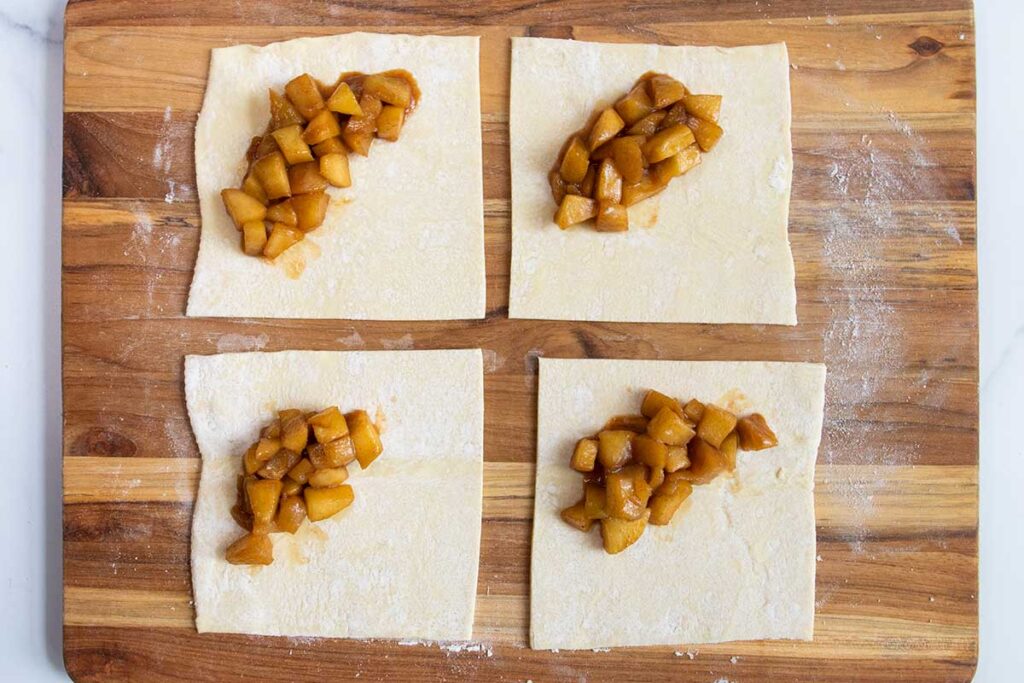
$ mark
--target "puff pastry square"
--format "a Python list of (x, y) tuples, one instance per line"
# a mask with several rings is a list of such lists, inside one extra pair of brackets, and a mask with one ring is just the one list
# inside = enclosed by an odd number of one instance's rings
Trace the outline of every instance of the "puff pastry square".
[[(815, 578), (814, 466), (822, 424), (825, 370), (823, 365), (796, 363), (539, 359), (538, 444), (531, 580), (531, 646), (536, 649), (571, 649), (669, 644), (674, 645), (760, 639), (810, 639), (813, 633)], [(605, 553), (597, 529), (585, 534), (561, 521), (559, 512), (582, 497), (581, 476), (567, 465), (575, 441), (598, 430), (610, 415), (633, 413), (649, 387), (685, 399), (694, 397), (742, 412), (761, 412), (778, 435), (779, 445), (771, 450), (739, 453), (735, 477), (721, 476), (708, 485), (698, 486), (668, 526), (648, 526), (642, 538), (618, 555)]]
[[(202, 457), (202, 472), (192, 525), (192, 578), (198, 631), (269, 635), (464, 640), (471, 637), (476, 593), (482, 504), (483, 423), (483, 359), (479, 350), (448, 351), (243, 353), (186, 357), (185, 384), (189, 417)], [(230, 516), (241, 455), (262, 428), (282, 408), (318, 409), (332, 405), (347, 411), (360, 408), (382, 416), (383, 454), (365, 471), (349, 466), (356, 501), (341, 513), (312, 525), (307, 519), (296, 534), (272, 533), (275, 562), (265, 567), (233, 566), (223, 558), (227, 545), (243, 533)]]
[[(509, 317), (593, 321), (796, 324), (794, 269), (787, 231), (792, 165), (790, 126), (789, 64), (785, 44), (732, 48), (613, 44), (534, 38), (513, 39), (510, 116), (513, 233)], [(723, 94), (720, 122), (726, 133), (697, 168), (674, 180), (663, 193), (629, 208), (631, 227), (627, 233), (598, 233), (588, 224), (561, 231), (551, 220), (556, 208), (546, 179), (567, 136), (581, 128), (595, 109), (610, 106), (650, 69), (680, 78), (693, 92)]]

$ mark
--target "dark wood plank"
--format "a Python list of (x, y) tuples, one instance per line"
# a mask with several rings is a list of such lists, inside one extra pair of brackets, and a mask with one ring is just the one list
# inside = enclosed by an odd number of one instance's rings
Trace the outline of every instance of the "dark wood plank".
[[(443, 648), (399, 646), (393, 642), (327, 641), (259, 637), (200, 635), (176, 629), (150, 628), (142, 630), (102, 627), (65, 626), (66, 658), (69, 672), (77, 681), (235, 679), (241, 671), (253, 672), (261, 678), (301, 681), (356, 680), (420, 681), (425, 680), (557, 680), (622, 681), (657, 672), (671, 680), (768, 680), (784, 680), (847, 683), (854, 671), (858, 681), (933, 683), (937, 681), (970, 681), (975, 662), (903, 657), (868, 659), (848, 658), (824, 667), (820, 661), (776, 655), (744, 656), (733, 663), (729, 654), (706, 654), (697, 649), (693, 661), (682, 652), (679, 657), (671, 650), (631, 649), (628, 657), (617, 657), (609, 653), (541, 653), (525, 649), (502, 647), (455, 656)], [(550, 671), (550, 679), (540, 677)]]
[[(836, 131), (794, 131), (794, 195), (804, 200), (854, 201), (885, 184), (885, 200), (897, 203), (919, 201), (974, 201), (974, 156), (963, 153), (973, 145), (973, 129), (927, 130), (911, 133), (913, 142), (909, 145), (907, 129), (864, 133), (856, 121), (838, 122)], [(64, 198), (127, 198), (177, 202), (196, 202), (192, 137), (195, 120), (194, 113), (173, 113), (168, 117), (156, 112), (73, 112), (65, 113)], [(498, 200), (509, 198), (509, 177), (507, 159), (507, 131), (502, 124), (485, 124), (482, 131), (486, 159), (484, 178), (485, 196)], [(507, 207), (488, 205), (492, 212), (507, 216)], [(895, 126), (910, 125), (900, 121)]]
[[(475, 25), (502, 24), (532, 24), (560, 26), (582, 23), (623, 24), (670, 21), (699, 23), (710, 20), (722, 21), (757, 18), (766, 20), (821, 15), (823, 7), (819, 0), (792, 0), (782, 3), (761, 2), (753, 5), (745, 0), (656, 0), (639, 4), (605, 1), (571, 0), (567, 2), (516, 0), (492, 0), (486, 3), (440, 3), (429, 0), (375, 2), (371, 0), (360, 0), (275, 4), (234, 2), (230, 0), (180, 0), (172, 5), (126, 0), (71, 0), (65, 20), (78, 26), (101, 25), (209, 25), (232, 24), (277, 25), (353, 25), (392, 23)], [(933, 12), (972, 9), (971, 0), (832, 0), (827, 7), (832, 16), (869, 14)]]

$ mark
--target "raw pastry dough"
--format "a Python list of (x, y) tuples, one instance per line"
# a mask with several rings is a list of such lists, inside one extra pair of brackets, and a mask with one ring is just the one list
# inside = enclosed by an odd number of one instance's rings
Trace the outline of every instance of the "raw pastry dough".
[[(354, 34), (299, 39), (258, 47), (243, 45), (213, 50), (206, 94), (196, 128), (195, 155), (202, 224), (200, 247), (187, 308), (188, 316), (386, 319), (406, 320), (482, 318), (485, 312), (481, 144), (477, 37)], [(424, 95), (396, 143), (376, 141), (368, 158), (351, 155), (352, 188), (327, 190), (333, 199), (323, 225), (272, 264), (242, 254), (238, 236), (218, 196), (223, 187), (237, 187), (245, 170), (243, 158), (252, 136), (262, 133), (268, 121), (267, 88), (282, 89), (286, 82), (303, 71), (330, 83), (344, 70), (375, 71), (407, 67), (417, 79)]]
[[(596, 360), (541, 360), (538, 405), (538, 448), (531, 579), (531, 647), (538, 649), (576, 649), (617, 646), (698, 643), (770, 638), (811, 639), (813, 631), (815, 563), (814, 466), (822, 423), (825, 369), (822, 365), (793, 363)], [(735, 479), (725, 476), (697, 488), (668, 526), (649, 526), (639, 541), (617, 556), (604, 553), (597, 529), (585, 534), (561, 521), (559, 511), (580, 499), (582, 487), (580, 475), (567, 466), (575, 440), (597, 430), (610, 415), (635, 412), (643, 391), (650, 388), (686, 398), (709, 400), (742, 412), (753, 410), (763, 413), (779, 438), (779, 447), (761, 452), (740, 452)]]
[[(192, 578), (198, 631), (272, 635), (451, 640), (471, 638), (476, 593), (482, 502), (483, 387), (480, 350), (461, 351), (245, 353), (186, 357), (185, 382), (188, 413), (204, 461), (192, 529)], [(349, 478), (357, 496), (353, 505), (336, 516), (312, 525), (306, 520), (296, 535), (273, 534), (275, 562), (265, 567), (233, 566), (224, 560), (225, 547), (242, 533), (228, 512), (234, 500), (240, 455), (278, 408), (312, 409), (336, 404), (344, 411), (361, 407), (384, 415), (383, 453), (366, 472), (352, 465)]]
[[(787, 232), (792, 163), (788, 58), (785, 44), (734, 48), (609, 44), (534, 38), (513, 38), (510, 117), (511, 139), (513, 243), (509, 316), (515, 318), (655, 322), (746, 323), (796, 324), (794, 270)], [(694, 91), (724, 95), (720, 121), (726, 134), (697, 168), (674, 180), (663, 194), (630, 208), (631, 227), (628, 233), (602, 234), (587, 226), (560, 231), (551, 220), (555, 209), (546, 177), (565, 138), (584, 123), (598, 105), (609, 106), (649, 69), (677, 77)], [(655, 227), (642, 227), (647, 222), (656, 215)]]

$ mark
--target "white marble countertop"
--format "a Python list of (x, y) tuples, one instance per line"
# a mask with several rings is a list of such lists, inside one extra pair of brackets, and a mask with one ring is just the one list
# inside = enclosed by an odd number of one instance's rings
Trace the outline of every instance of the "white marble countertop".
[[(0, 607), (8, 623), (0, 640), (0, 680), (37, 681), (66, 680), (61, 661), (60, 363), (60, 209), (63, 0), (4, 0), (0, 5), (0, 87), (9, 95), (0, 113), (0, 204), (3, 210), (2, 244), (14, 254), (0, 271), (0, 312), (5, 323), (0, 329), (0, 411), (11, 446), (2, 459), (8, 492), (0, 498)], [(1024, 399), (1024, 270), (1018, 254), (1024, 253), (1024, 163), (1024, 94), (1020, 87), (1024, 53), (1013, 49), (1024, 24), (1024, 4), (1017, 0), (984, 0), (977, 8), (979, 122), (978, 147), (981, 404), (981, 653), (977, 681), (1017, 681), (1024, 666), (1024, 647), (1020, 647), (1020, 614), (1024, 613), (1024, 581), (1020, 580), (1024, 548), (1024, 440), (1015, 435)]]

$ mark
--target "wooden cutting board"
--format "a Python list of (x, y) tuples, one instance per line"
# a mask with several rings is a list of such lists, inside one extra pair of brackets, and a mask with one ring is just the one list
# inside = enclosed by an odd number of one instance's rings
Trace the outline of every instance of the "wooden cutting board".
[[(67, 669), (76, 680), (234, 679), (240, 676), (280, 679), (675, 680), (969, 680), (977, 654), (977, 325), (974, 34), (970, 0), (657, 1), (627, 5), (604, 0), (451, 2), (235, 2), (228, 0), (89, 0), (71, 3), (66, 14), (63, 215), (64, 563), (64, 650)], [(190, 598), (189, 525), (200, 463), (182, 398), (183, 355), (243, 350), (443, 348), (482, 347), (486, 356), (485, 506), (474, 644), (454, 646), (196, 634)], [(537, 356), (825, 361), (829, 367), (825, 426), (817, 471), (818, 569), (814, 642), (768, 642), (551, 653), (528, 650), (528, 591)], [(212, 47), (345, 32), (357, 28), (376, 31), (481, 35), (488, 314), (484, 321), (415, 323), (184, 318), (185, 301), (199, 239), (192, 138)], [(509, 247), (508, 37), (521, 34), (615, 42), (716, 45), (788, 42), (792, 65), (794, 180), (790, 233), (796, 265), (798, 327), (715, 325), (645, 325), (508, 320)], [(687, 580), (684, 564), (653, 580)]]

